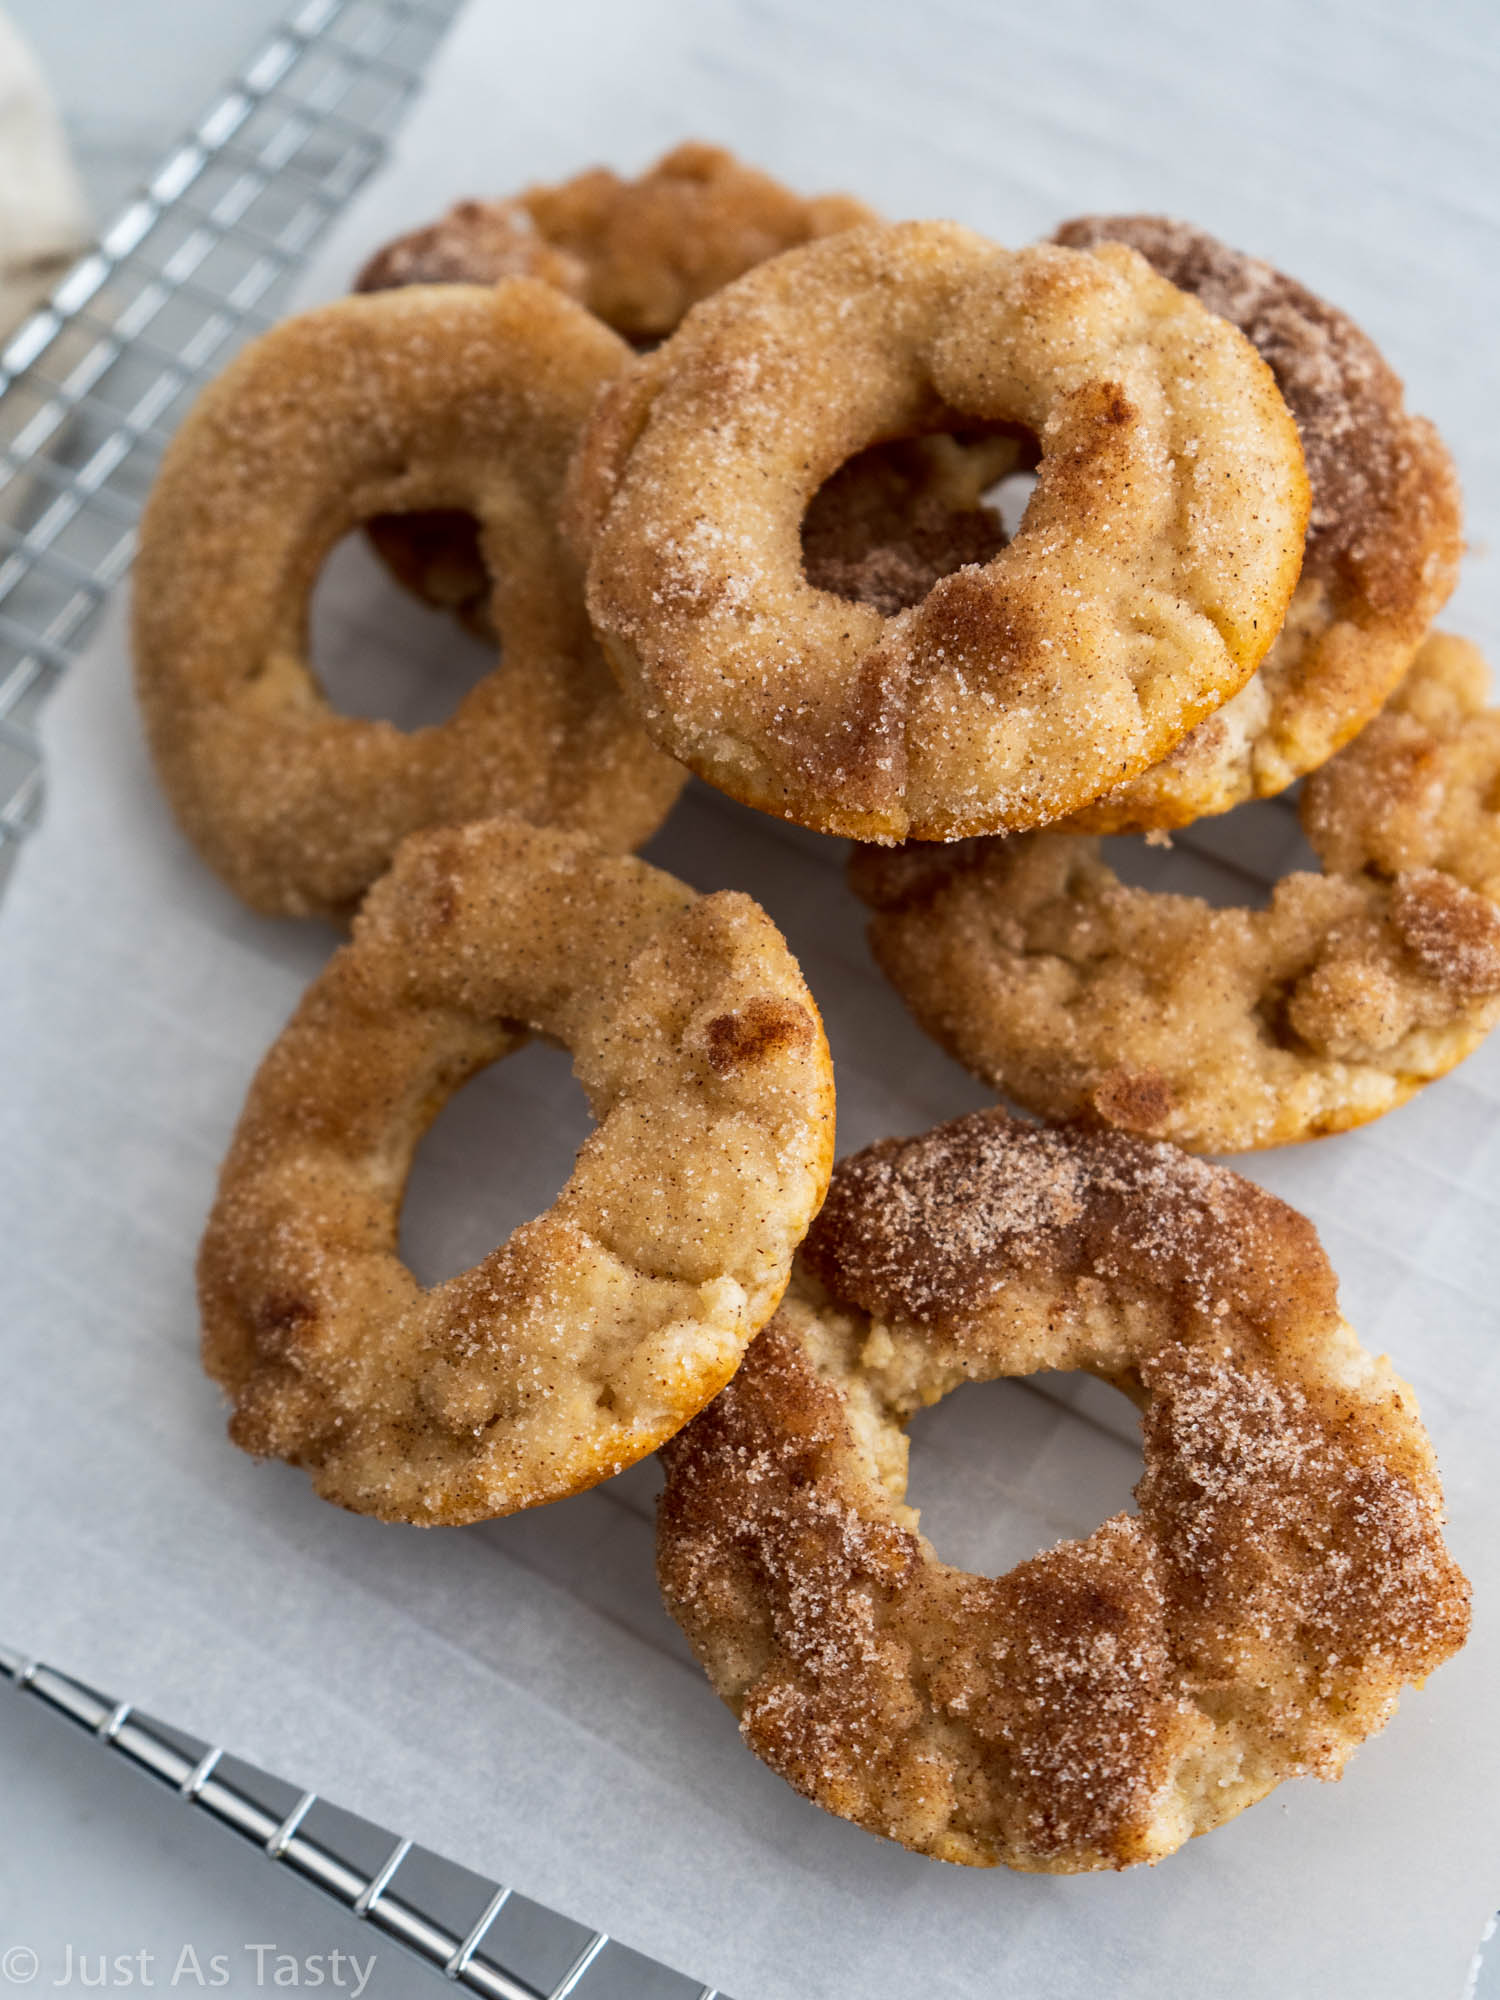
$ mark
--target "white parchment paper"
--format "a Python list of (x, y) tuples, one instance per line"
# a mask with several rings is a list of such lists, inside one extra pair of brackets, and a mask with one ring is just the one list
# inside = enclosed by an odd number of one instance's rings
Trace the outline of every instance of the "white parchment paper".
[[(1025, 1995), (1439, 1996), (1455, 2000), (1500, 1880), (1500, 1653), (1495, 1434), (1500, 1422), (1500, 1043), (1370, 1130), (1240, 1164), (1315, 1217), (1367, 1344), (1390, 1351), (1418, 1390), (1445, 1469), (1455, 1549), (1476, 1583), (1475, 1637), (1332, 1787), (1296, 1784), (1151, 1872), (1060, 1881), (951, 1870), (887, 1846), (805, 1805), (747, 1754), (654, 1595), (650, 1466), (559, 1507), (465, 1531), (418, 1533), (337, 1514), (286, 1467), (256, 1467), (226, 1444), (218, 1397), (198, 1372), (191, 1261), (221, 1155), (255, 1064), (334, 941), (324, 928), (258, 921), (219, 888), (180, 839), (153, 788), (130, 697), (122, 606), (47, 711), (48, 813), (0, 908), (0, 1312), (8, 1360), (0, 1442), (0, 1633), (747, 2000)], [(948, 214), (1016, 243), (1085, 208), (1183, 212), (1311, 282), (1368, 326), (1456, 447), (1476, 546), (1449, 624), (1498, 644), (1495, 324), (1500, 317), (1493, 39), (1483, 6), (1314, 8), (1278, 0), (1233, 17), (1186, 3), (796, 7), (792, 1), (493, 4), (460, 20), (386, 172), (342, 222), (307, 291), (333, 294), (366, 249), (456, 197), (564, 175), (599, 158), (633, 171), (680, 136), (715, 136), (804, 188), (849, 187), (892, 214)], [(692, 790), (649, 853), (699, 885), (749, 888), (783, 925), (825, 1011), (837, 1066), (843, 1149), (971, 1107), (984, 1095), (920, 1036), (870, 967), (836, 848)], [(915, 1427), (913, 1494), (946, 1555), (993, 1571), (1125, 1504), (1138, 1461), (1129, 1415), (1097, 1386), (1062, 1380), (963, 1391)], [(459, 1267), (552, 1196), (586, 1123), (563, 1059), (529, 1051), (468, 1086), (424, 1144), (404, 1224), (409, 1255), (429, 1278)], [(463, 647), (393, 597), (357, 548), (336, 556), (319, 597), (318, 653), (340, 698), (415, 715), (463, 668)], [(1203, 855), (1227, 853), (1273, 874), (1296, 846), (1285, 808), (1239, 814), (1165, 865), (1222, 897), (1236, 893)]]

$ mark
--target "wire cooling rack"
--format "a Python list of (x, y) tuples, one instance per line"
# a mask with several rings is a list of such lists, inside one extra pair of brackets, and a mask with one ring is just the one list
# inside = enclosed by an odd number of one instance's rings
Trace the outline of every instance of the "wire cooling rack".
[[(40, 813), (44, 775), (36, 725), (44, 699), (85, 638), (134, 555), (136, 521), (169, 435), (200, 385), (281, 312), (313, 245), (383, 157), (412, 93), (461, 0), (307, 0), (271, 38), (112, 225), (0, 351), (0, 890)], [(46, 1667), (0, 1648), (0, 1673), (99, 1736), (106, 1744), (463, 1987), (502, 2000), (715, 2000), (710, 1990), (580, 1925)]]
[(185, 1801), (256, 1845), (267, 1858), (321, 1890), (373, 1930), (399, 1943), (461, 1987), (494, 2000), (722, 2000), (724, 1996), (551, 1911), (285, 1781), (51, 1668), (0, 1647), (0, 1670), (22, 1689), (77, 1723), (130, 1763), (176, 1790)]
[(237, 346), (276, 318), (312, 246), (380, 160), (432, 53), (461, 0), (306, 0), (162, 164), (149, 183), (0, 353), (0, 887), (39, 814), (43, 773), (35, 728), (39, 708), (133, 556), (135, 522), (168, 435), (202, 381), (220, 369)]

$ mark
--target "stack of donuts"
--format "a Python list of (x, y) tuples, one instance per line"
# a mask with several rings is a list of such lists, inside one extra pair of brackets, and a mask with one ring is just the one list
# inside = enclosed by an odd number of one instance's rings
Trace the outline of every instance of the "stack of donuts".
[[(386, 1520), (453, 1525), (554, 1501), (661, 1450), (659, 1577), (667, 1603), (757, 1755), (829, 1811), (942, 1860), (1066, 1873), (1159, 1859), (1297, 1774), (1328, 1776), (1467, 1635), (1468, 1587), (1442, 1543), (1439, 1477), (1410, 1389), (1342, 1321), (1330, 1264), (1304, 1217), (1201, 1154), (1305, 1139), (1374, 1118), (1463, 1057), (1500, 1015), (1500, 727), (1473, 647), (1429, 630), (1454, 581), (1462, 531), (1451, 460), (1366, 336), (1296, 282), (1180, 223), (1091, 216), (1015, 252), (949, 222), (885, 223), (844, 195), (804, 200), (710, 146), (684, 145), (635, 183), (603, 170), (501, 201), (469, 201), (373, 258), (353, 295), (272, 328), (205, 391), (168, 451), (143, 524), (135, 582), (137, 684), (161, 784), (202, 857), (255, 909), (348, 927), (250, 1086), (200, 1251), (203, 1352), (242, 1448), (306, 1467), (322, 1496)], [(877, 958), (926, 1030), (1013, 1103), (834, 1162), (834, 1077), (815, 999), (771, 919), (734, 887), (700, 895), (636, 857), (691, 773), (758, 810), (849, 838)], [(908, 1417), (966, 1380), (1086, 1369), (1139, 1404), (1146, 1460), (1136, 1508), (991, 1580), (944, 1564), (905, 1503)], [(534, 1034), (567, 1046), (598, 1122), (557, 1202), (465, 1273), (424, 1289), (397, 1256), (397, 1219), (415, 1146), (451, 1092)], [(443, 725), (411, 732), (333, 712), (308, 662), (308, 596), (329, 549), (361, 525), (398, 580), (499, 647), (499, 660)], [(1264, 910), (1230, 910), (1123, 884), (1099, 855), (1100, 833), (1153, 838), (1305, 779), (1299, 811), (1323, 871), (1287, 875)], [(1013, 534), (987, 495), (1020, 472), (1036, 483)]]

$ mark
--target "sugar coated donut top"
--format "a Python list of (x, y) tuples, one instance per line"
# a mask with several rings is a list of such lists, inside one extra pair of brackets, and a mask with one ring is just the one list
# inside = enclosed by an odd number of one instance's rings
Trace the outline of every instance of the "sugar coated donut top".
[[(316, 980), (254, 1079), (223, 1173), (198, 1264), (205, 1365), (235, 1402), (231, 1433), (245, 1449), (307, 1466), (323, 1496), (358, 1511), (421, 1523), (467, 1521), (538, 1504), (593, 1484), (650, 1452), (718, 1390), (782, 1295), (794, 1250), (826, 1188), (834, 1126), (831, 1070), (817, 1010), (779, 933), (751, 898), (729, 891), (701, 897), (661, 871), (554, 831), (497, 820), (412, 836), (360, 909), (351, 937)], [(467, 1272), (423, 1289), (396, 1252), (400, 1204), (415, 1144), (445, 1100), (469, 1075), (515, 1048), (529, 1029), (569, 1047), (598, 1122), (557, 1201)]]
[[(919, 223), (856, 229), (772, 259), (696, 307), (664, 347), (639, 362), (603, 397), (576, 464), (570, 531), (589, 556), (589, 607), (611, 663), (654, 739), (732, 796), (815, 827), (874, 839), (937, 838), (1036, 824), (1072, 810), (1147, 765), (1245, 682), (1281, 623), (1299, 565), (1308, 493), (1295, 429), (1267, 368), (1243, 337), (1124, 248), (1003, 250), (952, 223)], [(801, 569), (800, 524), (814, 493), (849, 457), (883, 438), (984, 426), (1022, 430), (1040, 445), (1039, 481), (1018, 535), (994, 560), (944, 576), (920, 603), (891, 617), (813, 589)]]
[[(666, 1449), (658, 1564), (666, 1598), (756, 1754), (823, 1807), (944, 1860), (1064, 1873), (1154, 1860), (1226, 1820), (1291, 1775), (1336, 1776), (1355, 1746), (1387, 1721), (1403, 1684), (1419, 1682), (1465, 1640), (1468, 1586), (1443, 1546), (1438, 1478), (1411, 1392), (1340, 1320), (1333, 1277), (1310, 1223), (1248, 1181), (1165, 1147), (1115, 1133), (1037, 1130), (994, 1112), (978, 1113), (914, 1140), (885, 1142), (840, 1164), (783, 1306), (722, 1396)], [(1087, 1369), (1141, 1403), (1145, 1467), (1136, 1507), (992, 1580), (945, 1565), (906, 1505), (906, 1419), (962, 1382), (1046, 1369)]]
[(1121, 882), (1094, 839), (1054, 833), (889, 853), (867, 848), (852, 865), (853, 886), (876, 909), (870, 935), (877, 958), (924, 1026), (967, 1065), (1024, 1106), (1054, 1118), (1087, 1112), (1118, 1126), (1168, 1137), (1194, 1150), (1228, 1151), (1290, 1143), (1353, 1127), (1389, 1111), (1472, 1052), (1500, 1017), (1500, 710), (1484, 706), (1489, 674), (1475, 648), (1451, 635), (1433, 634), (1381, 716), (1308, 781), (1300, 811), (1324, 872), (1294, 871), (1275, 884), (1268, 908), (1226, 907)]
[[(245, 349), (200, 397), (168, 449), (143, 518), (133, 583), (136, 681), (158, 774), (181, 825), (209, 862), (244, 899), (271, 913), (346, 915), (410, 831), (504, 811), (572, 827), (621, 848), (649, 837), (675, 798), (683, 776), (639, 732), (614, 686), (589, 629), (578, 570), (558, 536), (558, 508), (566, 464), (599, 387), (629, 361), (625, 345), (580, 307), (537, 279), (515, 278), (494, 287), (420, 287), (339, 301), (281, 323)], [(308, 652), (308, 602), (323, 559), (345, 533), (373, 515), (459, 508), (479, 521), (503, 656), (442, 725), (405, 733), (386, 721), (339, 715), (326, 703)]]

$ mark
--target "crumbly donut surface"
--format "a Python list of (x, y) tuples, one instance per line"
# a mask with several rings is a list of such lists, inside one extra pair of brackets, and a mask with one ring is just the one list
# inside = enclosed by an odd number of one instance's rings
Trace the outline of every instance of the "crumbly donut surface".
[(791, 247), (873, 220), (869, 207), (844, 193), (803, 197), (719, 147), (691, 140), (676, 147), (634, 181), (601, 166), (555, 186), (533, 185), (511, 200), (459, 202), (435, 223), (384, 246), (361, 271), (356, 286), (363, 291), (418, 282), (491, 282), (510, 275), (535, 275), (560, 286), (627, 339), (641, 345), (662, 338), (676, 326), (690, 306), (767, 258)]
[(465, 199), (453, 203), (439, 218), (382, 245), (358, 271), (353, 290), (362, 294), (421, 284), (494, 284), (511, 277), (536, 277), (583, 304), (587, 288), (587, 275), (579, 259), (547, 242), (519, 199)]
[[(202, 395), (169, 447), (143, 519), (134, 575), (134, 640), (139, 694), (158, 773), (182, 827), (212, 866), (252, 905), (275, 914), (347, 913), (410, 831), (504, 811), (573, 827), (623, 849), (650, 836), (676, 797), (684, 774), (646, 740), (619, 697), (589, 629), (578, 572), (557, 531), (564, 467), (597, 391), (629, 359), (625, 345), (580, 307), (537, 279), (516, 278), (494, 287), (420, 287), (339, 301), (279, 324), (246, 349)], [(343, 534), (374, 514), (459, 508), (479, 521), (504, 656), (443, 725), (411, 732), (335, 713), (324, 700), (308, 655), (307, 604), (322, 561)]]
[[(838, 469), (810, 502), (802, 527), (802, 568), (811, 587), (892, 614), (919, 602), (940, 578), (967, 564), (989, 562), (1006, 544), (1000, 513), (983, 500), (986, 490), (1016, 467), (1018, 448), (1003, 438), (968, 441), (937, 435), (873, 446)], [(451, 511), (374, 517), (366, 526), (371, 542), (397, 581), (430, 604), (454, 614), (477, 638), (493, 638), (488, 609), (491, 588), (476, 525), (470, 517)]]
[(1381, 716), (1306, 783), (1301, 819), (1325, 871), (1283, 877), (1265, 909), (1228, 908), (1123, 884), (1089, 838), (1059, 834), (855, 856), (851, 881), (875, 911), (870, 934), (876, 957), (924, 1027), (968, 1067), (1024, 1106), (1053, 1118), (1084, 1113), (1200, 1151), (1234, 1151), (1297, 1141), (1355, 1126), (1388, 1111), (1468, 1055), (1500, 1017), (1500, 710), (1483, 707), (1488, 676), (1477, 650), (1459, 638), (1433, 634)]
[[(536, 275), (576, 298), (636, 345), (647, 345), (671, 332), (694, 302), (780, 250), (876, 218), (850, 196), (800, 197), (719, 149), (691, 143), (677, 148), (635, 183), (598, 168), (556, 188), (532, 188), (512, 201), (459, 201), (439, 221), (386, 245), (360, 272), (355, 289), (376, 290), (418, 283), (492, 283), (510, 275)], [(939, 577), (966, 562), (987, 562), (1005, 544), (996, 515), (981, 504), (982, 490), (1012, 468), (1017, 448), (1006, 440), (920, 439), (874, 447), (840, 469), (811, 503), (804, 526), (804, 566), (812, 586), (892, 612), (919, 600)], [(397, 580), (426, 601), (453, 612), (478, 636), (488, 636), (489, 580), (473, 521), (452, 512), (377, 517), (367, 525), (372, 544)]]
[[(1465, 1640), (1468, 1586), (1442, 1545), (1439, 1481), (1411, 1391), (1339, 1318), (1334, 1277), (1306, 1219), (1229, 1171), (1119, 1133), (1032, 1129), (993, 1110), (842, 1161), (781, 1308), (723, 1394), (666, 1449), (658, 1568), (668, 1604), (756, 1753), (817, 1804), (942, 1860), (1063, 1873), (1157, 1860), (1299, 1774), (1335, 1778), (1353, 1749), (1388, 1719), (1403, 1685), (1420, 1681)], [(907, 1418), (960, 1383), (1046, 1368), (1087, 1369), (1141, 1403), (1145, 1462), (1136, 1508), (991, 1580), (943, 1564), (905, 1504)]]
[[(753, 900), (734, 892), (699, 896), (659, 870), (553, 831), (497, 820), (413, 836), (361, 907), (351, 938), (317, 978), (255, 1078), (225, 1166), (198, 1263), (205, 1366), (235, 1403), (230, 1435), (247, 1450), (307, 1466), (321, 1495), (357, 1511), (418, 1523), (464, 1522), (542, 1503), (593, 1484), (649, 1453), (720, 1389), (783, 1293), (793, 1252), (826, 1189), (834, 1131), (831, 1069), (818, 1012), (779, 933)], [(396, 1254), (399, 1208), (415, 1144), (444, 1101), (469, 1075), (516, 1047), (529, 1029), (568, 1046), (598, 1122), (558, 1200), (471, 1270), (425, 1290)]]
[(1152, 216), (1087, 216), (1062, 225), (1053, 240), (1078, 248), (1122, 241), (1143, 254), (1157, 271), (1243, 331), (1272, 370), (1301, 435), (1312, 496), (1301, 578), (1284, 626), (1247, 687), (1180, 742), (1166, 760), (1078, 815), (1079, 830), (1112, 832), (1180, 826), (1256, 796), (1272, 795), (1324, 762), (1370, 720), (1398, 682), (1456, 583), (1462, 544), (1462, 514), (1455, 467), (1433, 425), (1407, 411), (1401, 382), (1366, 335), (1346, 316), (1270, 266), (1186, 224)]
[[(653, 738), (731, 796), (819, 829), (874, 839), (949, 838), (1047, 822), (1137, 773), (1246, 681), (1282, 620), (1300, 564), (1308, 491), (1295, 429), (1266, 366), (1238, 333), (1121, 247), (1004, 251), (956, 225), (928, 222), (856, 229), (772, 259), (694, 308), (673, 337), (605, 391), (575, 461), (570, 532), (589, 559), (589, 608), (611, 663)], [(986, 425), (1028, 433), (1041, 447), (1038, 483), (1019, 534), (993, 561), (943, 577), (921, 602), (890, 617), (812, 588), (802, 570), (800, 528), (810, 499), (844, 461), (881, 439)]]

